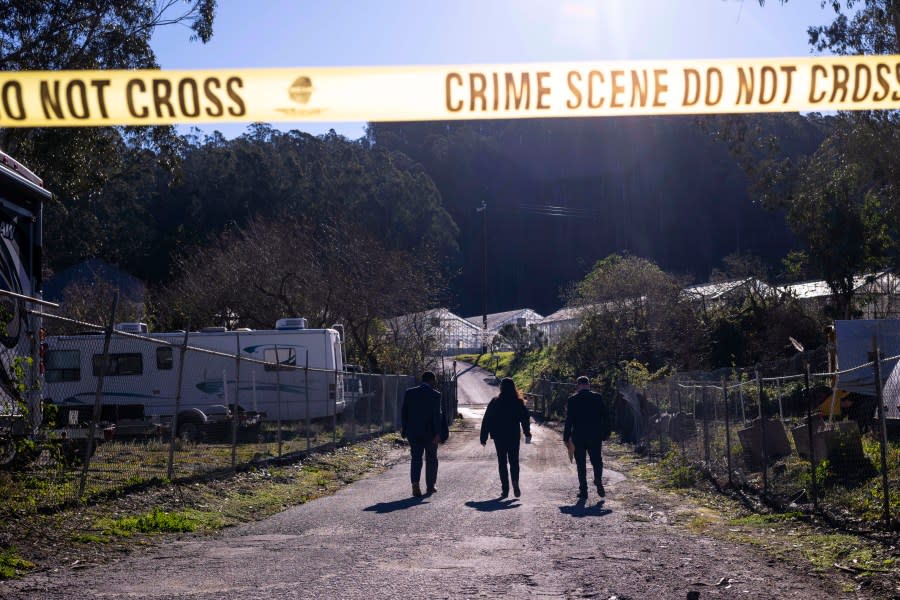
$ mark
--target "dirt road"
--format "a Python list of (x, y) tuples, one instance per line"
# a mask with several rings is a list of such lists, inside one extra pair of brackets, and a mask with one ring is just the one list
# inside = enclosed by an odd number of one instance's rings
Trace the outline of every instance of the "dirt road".
[[(523, 446), (522, 499), (498, 500), (499, 486), (492, 448), (479, 445), (477, 431), (483, 407), (463, 407), (464, 425), (440, 451), (438, 493), (423, 499), (411, 499), (407, 461), (383, 474), (354, 483), (332, 496), (289, 509), (267, 520), (231, 529), (214, 536), (187, 538), (101, 567), (34, 574), (21, 581), (0, 583), (0, 598), (186, 598), (207, 599), (348, 598), (352, 599), (407, 598), (687, 598), (689, 592), (699, 592), (699, 598), (791, 598), (818, 599), (852, 597), (800, 569), (765, 559), (751, 548), (693, 535), (671, 525), (665, 508), (640, 505), (630, 487), (637, 485), (611, 470), (606, 471), (607, 502), (599, 505), (594, 495), (586, 503), (575, 503), (577, 487), (574, 467), (568, 463), (558, 432), (535, 425), (533, 444)], [(483, 397), (485, 373), (473, 369), (461, 377), (460, 386), (471, 399)]]

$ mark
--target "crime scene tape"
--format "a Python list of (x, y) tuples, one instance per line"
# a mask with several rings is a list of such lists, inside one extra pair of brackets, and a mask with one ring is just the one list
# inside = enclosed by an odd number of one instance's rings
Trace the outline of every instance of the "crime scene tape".
[(147, 125), (263, 121), (402, 121), (734, 113), (900, 109), (900, 55), (871, 55), (762, 59), (735, 59), (507, 64), (490, 65), (184, 70), (40, 71), (0, 72), (0, 127)]

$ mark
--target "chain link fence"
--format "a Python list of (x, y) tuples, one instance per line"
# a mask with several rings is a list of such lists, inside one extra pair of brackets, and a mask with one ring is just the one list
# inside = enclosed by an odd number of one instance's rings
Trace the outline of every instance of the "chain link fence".
[[(42, 400), (43, 427), (30, 444), (29, 464), (0, 472), (0, 488), (4, 497), (0, 512), (19, 513), (120, 493), (158, 481), (186, 482), (277, 459), (354, 442), (399, 429), (404, 391), (416, 383), (413, 376), (340, 371), (340, 346), (328, 342), (331, 336), (339, 340), (334, 330), (299, 330), (276, 336), (270, 331), (218, 331), (155, 333), (100, 326), (44, 313), (39, 362), (43, 381), (38, 390)], [(456, 381), (450, 373), (440, 383), (448, 424), (456, 415)]]
[(898, 401), (896, 392), (887, 398), (878, 384), (875, 396), (847, 394), (836, 387), (837, 377), (868, 370), (875, 382), (882, 382), (885, 365), (893, 366), (899, 357), (889, 357), (841, 371), (816, 371), (801, 367), (798, 372), (782, 371), (775, 367), (700, 373), (679, 374), (645, 386), (620, 388), (617, 411), (631, 413), (639, 424), (631, 434), (638, 449), (663, 462), (673, 480), (691, 476), (685, 466), (697, 467), (721, 486), (750, 491), (775, 508), (786, 510), (805, 510), (820, 513), (844, 525), (865, 529), (895, 527), (900, 516), (900, 443), (895, 420), (886, 418), (885, 409)]
[(575, 392), (575, 383), (557, 382), (544, 377), (532, 380), (529, 393), (525, 394), (526, 402), (530, 411), (535, 415), (545, 419), (564, 419), (565, 415), (567, 398)]
[[(789, 359), (745, 369), (734, 368), (705, 372), (678, 373), (657, 381), (637, 385), (619, 384), (610, 401), (617, 439), (659, 464), (673, 485), (691, 487), (702, 473), (718, 486), (752, 493), (775, 509), (805, 511), (820, 514), (843, 526), (864, 531), (897, 527), (900, 516), (900, 418), (900, 356), (885, 357), (874, 349), (870, 358), (881, 358), (842, 370), (834, 370), (828, 352), (824, 349), (800, 353)], [(575, 384), (535, 378), (526, 397), (533, 413), (548, 419), (565, 419), (566, 398), (575, 391)], [(838, 387), (839, 378), (872, 381), (873, 394), (847, 393)]]

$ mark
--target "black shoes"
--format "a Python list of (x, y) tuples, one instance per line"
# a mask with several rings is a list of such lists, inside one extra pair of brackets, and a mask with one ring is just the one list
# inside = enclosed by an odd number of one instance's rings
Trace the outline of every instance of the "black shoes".
[(581, 500), (586, 500), (588, 496), (587, 490), (585, 489), (580, 489), (577, 498)]
[(598, 495), (602, 498), (605, 497), (605, 491), (604, 487), (602, 483), (598, 483), (597, 486), (597, 491)]
[(412, 494), (413, 496), (418, 498), (423, 496), (420, 486), (418, 483), (413, 483), (412, 486)]
[(426, 493), (430, 495), (430, 494), (434, 494), (438, 492), (437, 491), (436, 487), (432, 486), (427, 488)]
[(503, 499), (507, 498), (509, 494), (509, 490), (507, 487), (503, 487), (501, 491), (501, 493), (500, 498)]
[(518, 498), (519, 497), (521, 496), (521, 491), (519, 486), (518, 483), (513, 483), (513, 490), (514, 496)]

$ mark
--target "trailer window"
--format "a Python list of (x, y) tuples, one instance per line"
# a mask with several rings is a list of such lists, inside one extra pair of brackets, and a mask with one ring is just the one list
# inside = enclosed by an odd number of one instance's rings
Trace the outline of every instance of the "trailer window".
[(166, 346), (156, 348), (156, 364), (158, 370), (171, 370), (174, 364), (173, 357), (173, 348)]
[(296, 366), (296, 350), (293, 348), (277, 348), (277, 355), (275, 348), (266, 348), (263, 353), (264, 360), (266, 363), (264, 367), (265, 371), (273, 371), (279, 368)]
[(80, 350), (48, 350), (45, 355), (44, 359), (45, 369), (45, 381), (51, 383), (71, 381), (80, 381)]
[[(109, 368), (105, 375), (110, 376), (139, 375), (143, 373), (142, 356), (140, 353), (114, 353), (109, 355)], [(94, 376), (100, 376), (103, 370), (103, 354), (95, 354), (92, 361), (93, 373)]]

